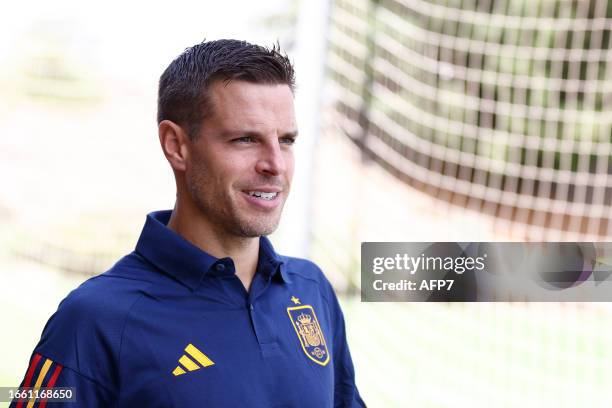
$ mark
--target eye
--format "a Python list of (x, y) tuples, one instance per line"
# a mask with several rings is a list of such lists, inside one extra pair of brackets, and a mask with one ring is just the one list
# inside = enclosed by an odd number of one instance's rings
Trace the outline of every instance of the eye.
[(296, 140), (296, 137), (294, 136), (287, 136), (280, 138), (280, 143), (283, 144), (290, 145), (290, 146), (294, 144)]
[(233, 144), (234, 143), (250, 143), (254, 142), (254, 138), (251, 136), (243, 136), (238, 138), (232, 139)]

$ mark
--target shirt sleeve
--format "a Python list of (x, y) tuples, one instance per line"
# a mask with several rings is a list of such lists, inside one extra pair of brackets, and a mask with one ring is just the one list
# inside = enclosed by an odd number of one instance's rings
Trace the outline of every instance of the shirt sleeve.
[(21, 386), (34, 388), (71, 387), (75, 397), (74, 402), (60, 402), (40, 400), (13, 401), (11, 407), (23, 408), (42, 407), (111, 407), (116, 405), (117, 387), (113, 380), (116, 376), (115, 364), (116, 334), (113, 309), (107, 305), (111, 300), (92, 295), (91, 290), (80, 289), (90, 280), (69, 294), (60, 304), (57, 310), (46, 323), (39, 342), (34, 350)]
[(355, 372), (346, 337), (345, 321), (339, 303), (331, 285), (328, 282), (332, 309), (331, 314), (333, 321), (334, 329), (333, 343), (334, 365), (334, 407), (340, 408), (367, 407), (359, 394), (355, 381)]
[(73, 400), (69, 402), (51, 401), (44, 399), (13, 400), (8, 407), (13, 408), (75, 407), (111, 407), (116, 405), (109, 390), (78, 372), (50, 358), (36, 352), (32, 356), (26, 373), (20, 387), (43, 388), (70, 388), (73, 394)]

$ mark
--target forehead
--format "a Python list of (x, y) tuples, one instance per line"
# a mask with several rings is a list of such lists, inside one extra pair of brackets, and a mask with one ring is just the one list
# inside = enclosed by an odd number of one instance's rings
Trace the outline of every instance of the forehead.
[(296, 127), (292, 92), (288, 85), (280, 84), (258, 84), (242, 81), (232, 81), (228, 83), (221, 81), (216, 81), (209, 87), (208, 94), (212, 109), (212, 115), (209, 121), (204, 121), (219, 127), (230, 128), (265, 128), (274, 127), (278, 129), (291, 130)]

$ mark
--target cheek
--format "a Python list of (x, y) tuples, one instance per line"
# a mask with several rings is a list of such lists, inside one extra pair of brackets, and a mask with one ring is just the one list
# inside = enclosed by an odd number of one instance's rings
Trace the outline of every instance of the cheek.
[(227, 187), (240, 186), (246, 179), (249, 180), (252, 173), (250, 165), (250, 162), (243, 157), (226, 157), (227, 160), (223, 163), (219, 163), (216, 172), (216, 177), (218, 184), (222, 184)]
[(290, 182), (292, 178), (294, 173), (295, 165), (295, 161), (293, 153), (290, 153), (286, 159), (287, 177)]
[(213, 183), (219, 183), (223, 181), (227, 172), (228, 162), (222, 159), (224, 156), (220, 154), (215, 155), (210, 152), (207, 154), (201, 154), (196, 157), (194, 155), (193, 166), (193, 170), (198, 172), (200, 178), (204, 178)]
[(223, 170), (218, 163), (212, 163), (209, 157), (198, 157), (193, 160), (188, 168), (186, 175), (190, 188), (197, 188), (203, 193), (214, 194), (218, 194), (219, 190), (223, 190), (224, 186), (227, 182)]

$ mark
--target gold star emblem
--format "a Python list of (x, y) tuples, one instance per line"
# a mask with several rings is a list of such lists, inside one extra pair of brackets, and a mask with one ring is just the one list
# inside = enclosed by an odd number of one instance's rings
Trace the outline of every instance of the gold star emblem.
[(297, 304), (301, 304), (299, 298), (297, 298), (294, 296), (292, 296), (291, 299), (292, 302), (297, 305)]

